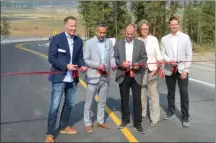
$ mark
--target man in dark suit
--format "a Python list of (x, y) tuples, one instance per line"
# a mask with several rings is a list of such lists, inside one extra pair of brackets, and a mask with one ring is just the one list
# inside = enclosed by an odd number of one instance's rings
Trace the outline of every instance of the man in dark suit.
[(118, 67), (116, 75), (116, 82), (119, 83), (120, 92), (121, 98), (121, 106), (122, 122), (119, 128), (123, 128), (130, 122), (129, 103), (129, 98), (130, 88), (132, 89), (133, 97), (134, 120), (134, 127), (141, 133), (145, 133), (141, 125), (142, 119), (141, 93), (141, 86), (144, 73), (145, 69), (142, 65), (141, 67), (140, 64), (145, 64), (147, 61), (147, 56), (145, 48), (144, 42), (141, 41), (135, 38), (134, 39), (135, 33), (135, 25), (133, 24), (129, 24), (126, 29), (126, 38), (121, 39), (123, 40), (116, 41), (114, 48), (114, 55), (116, 62), (116, 64)]
[(72, 109), (74, 105), (76, 96), (76, 91), (77, 85), (79, 81), (79, 78), (77, 74), (77, 68), (78, 66), (82, 72), (88, 69), (84, 66), (83, 51), (83, 41), (79, 37), (75, 36), (75, 33), (77, 25), (76, 19), (71, 16), (64, 19), (65, 28), (65, 32), (61, 33), (57, 35), (53, 36), (52, 40), (49, 46), (48, 57), (48, 62), (52, 65), (51, 72), (61, 72), (58, 74), (50, 74), (49, 79), (52, 83), (51, 104), (48, 117), (48, 128), (46, 138), (46, 142), (54, 142), (55, 132), (54, 134), (56, 123), (59, 107), (63, 93), (64, 93), (65, 97), (65, 101), (62, 109), (59, 128), (60, 128), (60, 133), (75, 134), (78, 132), (71, 127), (70, 121), (72, 114)]

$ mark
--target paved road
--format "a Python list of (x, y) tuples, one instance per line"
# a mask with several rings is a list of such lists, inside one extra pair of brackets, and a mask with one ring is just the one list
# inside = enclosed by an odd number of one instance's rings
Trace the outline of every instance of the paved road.
[[(117, 117), (117, 119), (112, 118), (114, 114), (106, 115), (107, 121), (111, 128), (110, 130), (106, 130), (95, 127), (95, 132), (92, 134), (86, 134), (83, 122), (83, 110), (85, 95), (85, 89), (80, 83), (77, 92), (77, 103), (74, 108), (74, 115), (73, 120), (74, 126), (78, 129), (79, 133), (73, 136), (67, 135), (59, 135), (56, 141), (63, 142), (65, 141), (70, 142), (88, 142), (128, 142), (133, 136), (140, 142), (195, 142), (199, 141), (206, 142), (213, 142), (215, 139), (215, 107), (215, 98), (214, 87), (200, 83), (192, 80), (189, 84), (190, 107), (191, 121), (191, 127), (186, 129), (181, 127), (180, 120), (180, 112), (179, 107), (180, 103), (178, 91), (176, 94), (176, 103), (177, 107), (176, 116), (173, 120), (167, 121), (162, 121), (154, 128), (150, 128), (148, 119), (143, 119), (143, 126), (148, 130), (148, 134), (142, 135), (137, 132), (131, 126), (127, 127), (130, 134), (124, 135), (125, 131), (121, 131), (117, 129), (116, 120), (121, 118), (120, 111), (120, 98), (118, 86), (114, 81), (114, 73), (112, 73), (112, 80), (107, 101), (107, 105)], [(18, 76), (9, 76), (1, 77), (1, 141), (20, 142), (30, 141), (39, 142), (44, 141), (47, 119), (48, 110), (50, 103), (50, 83), (47, 81), (48, 75), (22, 75)], [(14, 72), (45, 71), (49, 71), (50, 66), (46, 58), (37, 54), (16, 48), (14, 43), (12, 44), (4, 44), (1, 48), (1, 73)], [(166, 88), (164, 80), (160, 80), (159, 85), (161, 112), (161, 117), (165, 116), (165, 111), (167, 106), (166, 93)], [(22, 47), (47, 55), (47, 46), (37, 46), (44, 43), (33, 42), (22, 45)], [(197, 70), (194, 67), (193, 71), (203, 73), (207, 78), (210, 74), (204, 74), (206, 72), (201, 69)], [(203, 80), (199, 77), (192, 73), (191, 77), (198, 80)], [(94, 112), (96, 109), (96, 105), (94, 105)], [(81, 79), (85, 76), (82, 74)], [(209, 78), (213, 80), (212, 77)]]

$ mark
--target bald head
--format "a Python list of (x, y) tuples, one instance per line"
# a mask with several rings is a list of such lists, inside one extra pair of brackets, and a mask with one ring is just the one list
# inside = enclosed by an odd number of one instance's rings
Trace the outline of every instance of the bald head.
[(135, 25), (133, 24), (129, 24), (126, 28), (126, 39), (129, 43), (130, 42), (134, 39), (135, 31)]
[(128, 24), (126, 28), (126, 32), (128, 30), (134, 30), (135, 33), (135, 25), (133, 24)]

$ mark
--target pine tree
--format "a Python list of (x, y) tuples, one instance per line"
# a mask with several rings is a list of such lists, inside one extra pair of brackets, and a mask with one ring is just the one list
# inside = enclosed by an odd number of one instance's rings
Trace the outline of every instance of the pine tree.
[(104, 21), (107, 25), (108, 28), (107, 37), (116, 37), (118, 38), (122, 36), (121, 30), (125, 28), (126, 24), (127, 23), (131, 22), (131, 17), (128, 12), (127, 6), (126, 3), (128, 2), (113, 1), (115, 2), (96, 1), (92, 1), (84, 2), (80, 1), (79, 4), (78, 8), (79, 12), (82, 16), (82, 19), (85, 26), (87, 26), (88, 32), (88, 37), (91, 37), (95, 35), (95, 24), (99, 21)]
[(166, 2), (164, 1), (150, 1), (146, 2), (132, 2), (132, 9), (136, 18), (136, 23), (138, 23), (141, 19), (145, 19), (149, 21), (150, 23), (150, 31), (151, 31), (153, 35), (158, 36), (156, 37), (160, 38), (167, 32), (167, 28), (166, 17), (168, 15), (168, 11), (166, 8)]

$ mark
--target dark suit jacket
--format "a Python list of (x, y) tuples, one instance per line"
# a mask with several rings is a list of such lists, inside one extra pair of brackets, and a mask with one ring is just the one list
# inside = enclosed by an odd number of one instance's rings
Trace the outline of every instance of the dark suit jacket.
[[(65, 77), (67, 70), (67, 64), (71, 63), (70, 62), (71, 57), (68, 43), (67, 38), (65, 34), (65, 32), (63, 32), (53, 37), (51, 42), (49, 46), (48, 56), (48, 60), (51, 65), (52, 65), (51, 70), (51, 72), (65, 72), (61, 74), (50, 74), (49, 77), (49, 81), (53, 82), (54, 83), (62, 82)], [(74, 36), (73, 54), (72, 57), (72, 64), (74, 64), (78, 65), (78, 67), (84, 66), (83, 51), (83, 40), (76, 36)], [(77, 83), (79, 82), (79, 78), (77, 78), (73, 80)]]
[[(133, 53), (132, 60), (132, 64), (137, 63), (141, 64), (145, 64), (147, 61), (147, 55), (144, 42), (135, 38), (134, 39)], [(124, 39), (117, 41), (116, 42), (114, 48), (114, 56), (116, 61), (116, 65), (122, 65), (123, 62), (126, 61), (125, 43), (125, 37)], [(134, 76), (135, 79), (137, 83), (141, 85), (143, 80), (143, 76), (146, 68), (142, 67), (137, 70), (134, 70), (135, 75)], [(124, 68), (120, 67), (117, 68), (116, 79), (116, 83), (117, 81), (120, 85), (122, 83), (125, 77), (123, 74), (123, 73), (125, 70)]]

